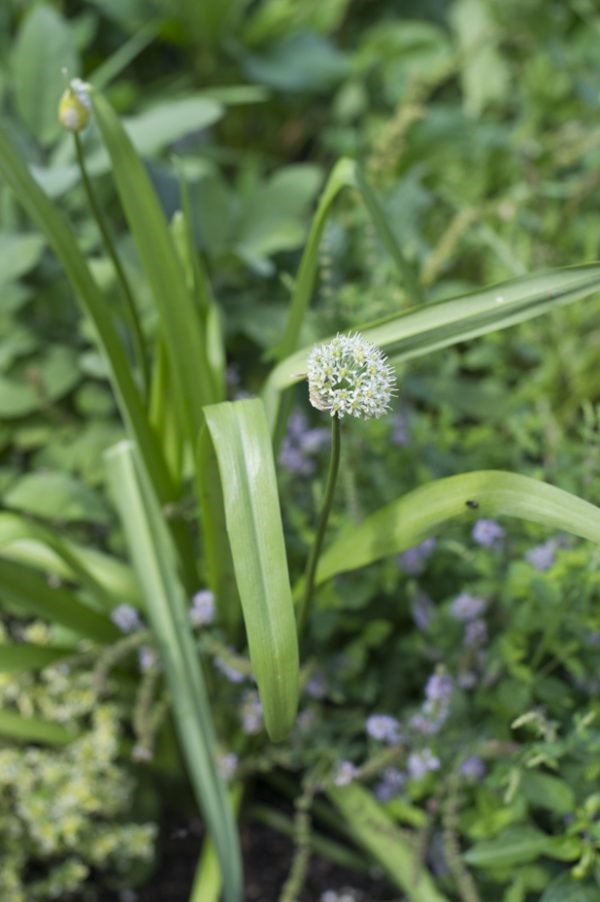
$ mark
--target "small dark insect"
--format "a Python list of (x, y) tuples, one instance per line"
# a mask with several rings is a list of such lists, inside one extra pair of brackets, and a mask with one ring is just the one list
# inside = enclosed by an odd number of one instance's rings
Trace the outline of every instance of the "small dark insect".
[(479, 506), (479, 502), (475, 500), (467, 500), (465, 505), (471, 509), (477, 509)]

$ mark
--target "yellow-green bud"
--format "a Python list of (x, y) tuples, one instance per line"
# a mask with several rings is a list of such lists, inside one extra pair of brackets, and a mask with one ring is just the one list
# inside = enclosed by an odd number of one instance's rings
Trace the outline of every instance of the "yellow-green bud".
[(90, 85), (77, 78), (71, 80), (60, 101), (58, 115), (60, 123), (68, 130), (74, 132), (80, 132), (88, 125), (91, 114), (91, 100), (89, 94)]

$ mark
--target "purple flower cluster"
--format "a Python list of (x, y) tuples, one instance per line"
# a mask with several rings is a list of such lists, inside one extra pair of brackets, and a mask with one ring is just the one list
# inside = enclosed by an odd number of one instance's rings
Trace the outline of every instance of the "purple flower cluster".
[(460, 766), (459, 769), (460, 774), (468, 780), (475, 782), (480, 780), (484, 776), (486, 768), (483, 762), (479, 757), (472, 755), (465, 759)]
[(407, 768), (410, 779), (419, 780), (423, 778), (428, 772), (440, 769), (440, 759), (432, 753), (431, 749), (425, 748), (418, 751), (411, 752), (407, 760)]
[(366, 721), (365, 728), (368, 735), (375, 740), (389, 744), (395, 744), (401, 741), (401, 735), (399, 729), (399, 722), (392, 716), (380, 714), (375, 714), (368, 717)]
[(413, 716), (410, 721), (410, 725), (415, 731), (424, 735), (432, 735), (438, 732), (448, 717), (451, 697), (454, 690), (454, 683), (451, 677), (443, 670), (439, 669), (429, 677), (425, 687), (425, 701), (422, 706), (420, 712)]
[(248, 690), (244, 694), (240, 711), (243, 732), (247, 735), (254, 735), (260, 732), (263, 726), (263, 710), (258, 694), (255, 690)]
[(237, 684), (244, 682), (245, 678), (245, 674), (241, 672), (219, 656), (214, 656), (213, 661), (215, 666), (225, 677), (229, 682)]
[(487, 625), (483, 619), (475, 619), (465, 625), (464, 640), (465, 645), (471, 648), (482, 646), (486, 644), (488, 637)]
[(315, 672), (308, 680), (304, 688), (307, 695), (315, 700), (319, 700), (325, 697), (327, 693), (327, 683), (324, 676), (319, 672)]
[(144, 624), (137, 610), (128, 604), (121, 604), (113, 609), (110, 616), (111, 621), (124, 633), (128, 634), (132, 633), (143, 628)]
[(330, 430), (322, 428), (310, 429), (308, 419), (305, 414), (296, 409), (291, 415), (288, 422), (287, 432), (282, 442), (279, 457), (279, 463), (286, 469), (298, 475), (311, 475), (315, 469), (315, 463), (313, 458), (323, 444), (328, 440)]
[(406, 782), (406, 775), (396, 767), (389, 766), (383, 770), (380, 780), (375, 787), (374, 792), (376, 797), (380, 802), (385, 803), (400, 794)]
[(213, 622), (215, 615), (215, 602), (213, 593), (209, 590), (200, 590), (192, 597), (192, 604), (189, 611), (190, 620), (194, 626), (204, 626)]
[(540, 571), (546, 571), (553, 565), (558, 544), (556, 540), (551, 539), (529, 550), (525, 555), (525, 559), (536, 569)]
[(238, 764), (238, 756), (232, 752), (221, 754), (217, 755), (217, 768), (222, 778), (227, 781), (231, 780), (235, 774)]
[(435, 615), (435, 607), (433, 602), (429, 596), (423, 592), (418, 592), (416, 596), (411, 603), (411, 613), (416, 626), (419, 630), (423, 631), (427, 629)]
[(432, 537), (425, 540), (421, 543), (407, 550), (398, 556), (397, 562), (401, 570), (408, 576), (418, 576), (424, 571), (427, 559), (433, 551), (436, 546), (436, 539)]
[(475, 619), (484, 611), (487, 602), (482, 598), (470, 595), (469, 593), (463, 592), (457, 596), (450, 608), (452, 616), (458, 621), (467, 622)]
[(476, 521), (472, 531), (472, 538), (480, 546), (498, 550), (502, 547), (505, 531), (496, 521), (484, 518)]

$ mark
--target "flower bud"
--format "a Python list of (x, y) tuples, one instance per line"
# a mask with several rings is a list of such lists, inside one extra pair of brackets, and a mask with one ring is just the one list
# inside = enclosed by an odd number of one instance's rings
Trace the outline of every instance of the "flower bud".
[(70, 81), (68, 86), (61, 98), (59, 105), (58, 118), (63, 127), (72, 132), (79, 132), (85, 129), (90, 120), (92, 104), (89, 93), (90, 85), (77, 78)]

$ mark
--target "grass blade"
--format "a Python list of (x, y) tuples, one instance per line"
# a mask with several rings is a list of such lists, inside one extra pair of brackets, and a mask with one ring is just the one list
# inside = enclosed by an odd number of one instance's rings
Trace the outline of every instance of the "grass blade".
[(172, 239), (162, 210), (146, 170), (129, 136), (110, 105), (101, 94), (94, 92), (93, 101), (96, 118), (112, 163), (112, 171), (124, 212), (161, 321), (161, 328), (170, 362), (175, 404), (182, 430), (193, 447), (202, 424), (202, 406), (215, 400), (210, 369), (207, 358), (206, 342), (194, 300), (186, 288), (183, 269), (177, 257)]
[(563, 530), (600, 544), (600, 508), (574, 495), (544, 482), (520, 475), (501, 471), (476, 471), (434, 481), (416, 489), (366, 518), (362, 523), (345, 531), (322, 555), (317, 572), (317, 583), (321, 583), (337, 574), (365, 566), (386, 556), (399, 553), (417, 544), (455, 518), (472, 519), (471, 505), (475, 502), (478, 517), (507, 515), (542, 524), (549, 529)]
[[(96, 284), (67, 222), (30, 174), (29, 170), (12, 146), (4, 132), (0, 127), (0, 173), (32, 220), (43, 233), (61, 264), (85, 312), (93, 323), (100, 348), (108, 364), (111, 382), (124, 421), (131, 436), (135, 438), (150, 478), (163, 504), (175, 503), (178, 499), (176, 491), (165, 464), (157, 438), (150, 426), (140, 393), (131, 375), (130, 366), (110, 313), (109, 306)], [(173, 520), (171, 526), (188, 581), (192, 586), (194, 581), (193, 556), (188, 534), (180, 522)]]
[(437, 890), (431, 877), (419, 859), (418, 853), (410, 846), (403, 834), (367, 790), (355, 783), (342, 788), (333, 787), (328, 790), (328, 794), (340, 812), (346, 824), (351, 830), (357, 842), (365, 848), (381, 866), (397, 886), (407, 893), (407, 897), (413, 902), (445, 902), (446, 897)]
[(205, 410), (206, 422), (217, 459), (223, 495), (227, 532), (248, 640), (249, 652), (261, 699), (266, 729), (271, 739), (277, 741), (284, 738), (293, 724), (298, 702), (299, 659), (297, 631), (292, 601), (271, 442), (262, 403), (257, 399), (208, 406)]
[(41, 670), (61, 658), (73, 654), (73, 649), (36, 645), (23, 642), (16, 643), (0, 643), (0, 672), (9, 673), (18, 673)]
[(120, 634), (116, 626), (107, 618), (83, 604), (74, 593), (62, 587), (49, 585), (45, 577), (23, 565), (0, 557), (0, 584), (2, 588), (2, 601), (20, 613), (33, 614), (51, 622), (59, 623), (80, 635), (101, 643), (108, 643), (115, 640)]
[(33, 717), (24, 717), (16, 712), (3, 709), (0, 713), (0, 734), (14, 741), (41, 743), (58, 746), (65, 745), (73, 741), (77, 737), (75, 733), (55, 722)]
[(216, 770), (216, 742), (207, 693), (196, 650), (187, 611), (188, 599), (177, 572), (175, 555), (158, 502), (139, 467), (133, 445), (123, 441), (107, 453), (110, 481), (125, 530), (135, 569), (144, 595), (148, 620), (165, 669), (177, 730), (196, 797), (215, 845), (222, 873), (226, 900), (230, 902), (240, 902), (242, 895), (242, 879), (241, 860), (234, 819), (225, 788)]
[[(369, 340), (383, 349), (397, 362), (402, 362), (463, 341), (522, 322), (594, 293), (600, 289), (600, 263), (564, 268), (508, 281), (462, 297), (429, 304), (363, 327), (358, 330)], [(275, 424), (281, 392), (302, 378), (310, 348), (305, 348), (282, 361), (272, 372), (267, 382), (263, 396), (271, 424)]]

